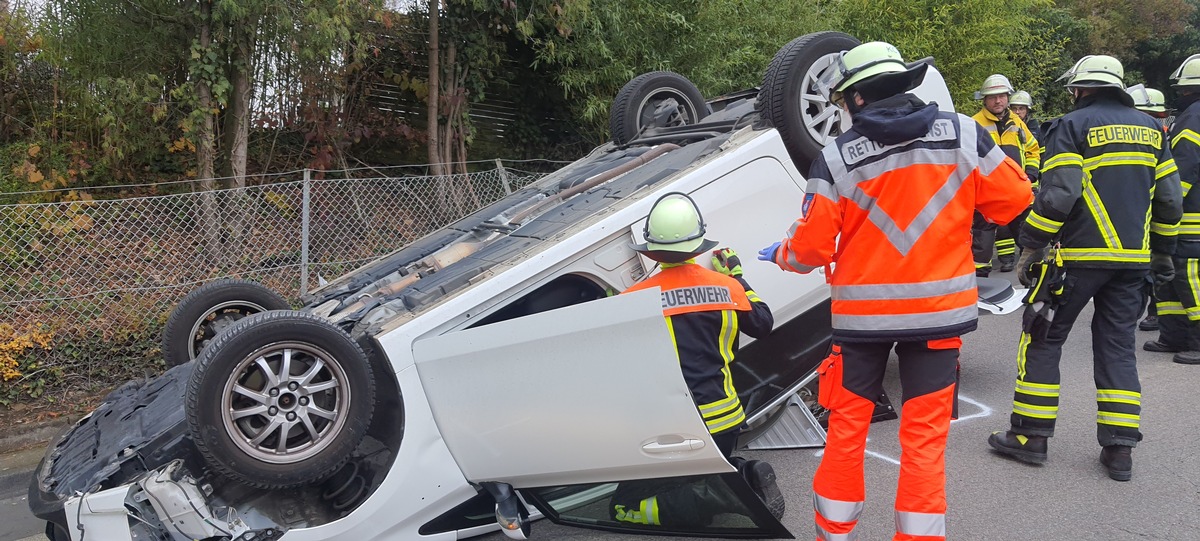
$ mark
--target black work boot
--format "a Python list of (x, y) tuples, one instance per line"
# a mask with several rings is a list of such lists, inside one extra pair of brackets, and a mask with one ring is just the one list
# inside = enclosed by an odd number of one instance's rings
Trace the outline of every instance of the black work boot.
[(1122, 445), (1111, 445), (1104, 446), (1100, 455), (1100, 462), (1106, 468), (1110, 478), (1117, 481), (1130, 481), (1132, 474), (1132, 466), (1131, 447)]
[(1156, 315), (1149, 315), (1141, 321), (1138, 325), (1138, 329), (1144, 331), (1154, 331), (1159, 330), (1159, 326), (1158, 319)]
[(1028, 436), (1008, 431), (1006, 432), (995, 432), (991, 434), (988, 440), (989, 445), (998, 452), (1024, 462), (1036, 464), (1044, 463), (1047, 459), (1047, 437), (1041, 436)]
[(744, 465), (741, 472), (753, 490), (766, 505), (775, 519), (781, 519), (785, 511), (785, 501), (776, 483), (776, 473), (768, 462), (758, 460), (749, 460)]
[(1196, 365), (1200, 364), (1200, 351), (1182, 351), (1175, 354), (1172, 359), (1175, 363), (1191, 365)]
[(1000, 272), (1010, 272), (1014, 270), (1016, 263), (1015, 256), (1010, 258), (1001, 258)]
[(1143, 343), (1143, 349), (1152, 352), (1162, 352), (1177, 353), (1185, 350), (1184, 348), (1164, 343), (1159, 340), (1153, 340)]

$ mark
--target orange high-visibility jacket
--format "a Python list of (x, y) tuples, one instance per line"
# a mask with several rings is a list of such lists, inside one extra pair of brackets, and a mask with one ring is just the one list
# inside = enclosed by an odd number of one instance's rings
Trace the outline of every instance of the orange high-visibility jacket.
[(971, 221), (976, 209), (990, 222), (1007, 224), (1031, 204), (1033, 195), (1023, 170), (995, 144), (991, 136), (968, 116), (942, 112), (906, 94), (907, 98), (872, 104), (856, 115), (853, 128), (826, 147), (811, 168), (802, 215), (792, 226), (775, 259), (782, 269), (803, 273), (835, 262), (830, 278), (833, 332), (835, 340), (872, 342), (930, 340), (961, 335), (976, 328), (977, 294), (971, 247)]

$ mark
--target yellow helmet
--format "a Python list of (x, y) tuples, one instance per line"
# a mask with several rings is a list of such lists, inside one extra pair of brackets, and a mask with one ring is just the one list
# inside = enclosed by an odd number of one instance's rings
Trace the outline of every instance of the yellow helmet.
[(1031, 96), (1027, 91), (1018, 91), (1013, 93), (1009, 100), (1009, 106), (1014, 106), (1012, 105), (1024, 106), (1032, 108), (1033, 104)]
[(829, 94), (830, 101), (836, 102), (841, 99), (841, 94), (849, 87), (870, 80), (873, 84), (879, 77), (881, 85), (897, 91), (893, 93), (907, 92), (920, 84), (928, 65), (924, 63), (910, 68), (894, 45), (884, 42), (877, 41), (861, 44), (840, 54), (835, 61), (836, 70), (830, 70), (829, 76), (821, 84)]
[(1171, 85), (1175, 87), (1192, 86), (1200, 86), (1200, 54), (1190, 55), (1170, 76), (1168, 79), (1177, 81)]
[(980, 100), (986, 96), (1002, 94), (1012, 94), (1014, 90), (1009, 80), (1006, 76), (999, 74), (994, 74), (987, 77), (981, 86), (980, 90), (975, 93), (975, 99)]
[(654, 204), (649, 214), (643, 231), (646, 242), (633, 245), (634, 249), (657, 261), (668, 263), (678, 263), (690, 259), (696, 255), (714, 249), (718, 242), (704, 239), (706, 228), (698, 207), (688, 195), (680, 192), (670, 192), (659, 198)]
[(1166, 113), (1164, 94), (1160, 91), (1155, 89), (1145, 87), (1139, 84), (1125, 90), (1133, 99), (1135, 109), (1151, 113)]
[(1066, 87), (1114, 87), (1124, 90), (1123, 78), (1124, 74), (1123, 66), (1119, 60), (1111, 56), (1105, 55), (1089, 55), (1082, 58), (1070, 69), (1057, 79), (1060, 80), (1067, 79)]

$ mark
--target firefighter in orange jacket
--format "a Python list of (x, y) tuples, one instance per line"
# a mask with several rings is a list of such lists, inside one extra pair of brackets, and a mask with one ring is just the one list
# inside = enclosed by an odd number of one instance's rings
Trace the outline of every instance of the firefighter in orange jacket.
[[(647, 241), (632, 248), (661, 264), (661, 272), (629, 288), (626, 293), (656, 287), (661, 288), (662, 306), (686, 383), (716, 446), (742, 475), (776, 518), (783, 517), (785, 503), (776, 483), (774, 470), (764, 461), (731, 457), (746, 416), (735, 388), (729, 365), (734, 359), (740, 332), (759, 339), (771, 333), (774, 323), (771, 311), (743, 278), (740, 260), (731, 249), (716, 250), (711, 261), (716, 271), (699, 266), (693, 258), (715, 249), (717, 242), (704, 239), (705, 225), (698, 209), (688, 195), (674, 191), (661, 197), (652, 207), (643, 233)], [(615, 520), (648, 525), (705, 525), (719, 512), (736, 512), (740, 507), (723, 488), (686, 480), (668, 479), (622, 483), (614, 494), (612, 515)]]
[(904, 397), (899, 436), (903, 450), (895, 506), (896, 541), (945, 539), (945, 489), (944, 450), (955, 404), (960, 335), (976, 329), (977, 297), (970, 229), (975, 210), (993, 223), (1006, 224), (1029, 206), (1033, 196), (1023, 170), (996, 145), (989, 134), (968, 116), (944, 112), (909, 93), (923, 79), (927, 64), (909, 68), (893, 45), (872, 41), (841, 54), (834, 67), (831, 99), (849, 111), (853, 127), (825, 148), (811, 168), (801, 217), (793, 224), (786, 240), (761, 250), (760, 259), (773, 261), (783, 270), (804, 273), (836, 263), (830, 275), (834, 353), (821, 364), (819, 402), (830, 410), (826, 449), (813, 481), (817, 540), (852, 539), (864, 502), (863, 458), (868, 429), (891, 349), (896, 349)]

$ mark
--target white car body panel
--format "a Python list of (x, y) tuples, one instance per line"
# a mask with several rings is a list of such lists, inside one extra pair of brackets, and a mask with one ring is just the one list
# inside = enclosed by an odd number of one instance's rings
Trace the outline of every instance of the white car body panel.
[(662, 312), (658, 288), (572, 306), (418, 341), (413, 347), (421, 380), (442, 434), (468, 481), (500, 481), (521, 488), (590, 483), (734, 471), (713, 443), (689, 393)]

